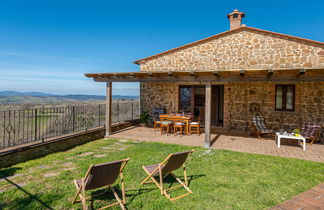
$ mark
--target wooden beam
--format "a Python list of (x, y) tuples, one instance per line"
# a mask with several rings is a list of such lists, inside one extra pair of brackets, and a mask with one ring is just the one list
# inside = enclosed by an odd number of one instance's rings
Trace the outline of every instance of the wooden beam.
[(107, 137), (111, 135), (111, 130), (112, 108), (112, 82), (107, 82), (106, 85), (106, 116), (105, 133), (105, 137)]
[[(192, 72), (147, 72), (134, 73), (106, 74), (106, 73), (95, 75), (88, 75), (88, 77), (92, 77), (95, 81), (102, 82), (199, 82), (203, 83), (216, 81), (219, 82), (262, 82), (266, 81), (273, 82), (289, 81), (289, 82), (312, 81), (324, 81), (324, 69), (307, 69), (303, 70), (299, 69), (289, 70), (273, 70), (245, 70), (244, 73), (240, 71), (218, 71), (198, 72), (200, 71)], [(307, 70), (307, 74), (303, 73)]]
[(319, 74), (318, 76), (314, 75), (309, 75), (305, 74), (303, 77), (299, 77), (299, 73), (295, 75), (282, 75), (278, 76), (275, 72), (270, 78), (266, 73), (264, 76), (256, 75), (247, 76), (247, 74), (244, 76), (237, 75), (227, 76), (222, 76), (221, 73), (219, 77), (213, 76), (184, 76), (180, 77), (166, 76), (160, 76), (138, 77), (137, 76), (131, 77), (121, 77), (115, 78), (114, 76), (110, 77), (98, 77), (92, 79), (97, 82), (203, 82), (201, 83), (210, 82), (250, 82), (267, 82), (265, 81), (274, 82), (278, 82), (287, 81), (291, 82), (312, 81), (314, 82), (319, 81), (324, 81), (324, 74)]
[(206, 148), (210, 148), (211, 134), (211, 109), (212, 91), (212, 87), (211, 82), (207, 82), (206, 85), (205, 105), (205, 146)]

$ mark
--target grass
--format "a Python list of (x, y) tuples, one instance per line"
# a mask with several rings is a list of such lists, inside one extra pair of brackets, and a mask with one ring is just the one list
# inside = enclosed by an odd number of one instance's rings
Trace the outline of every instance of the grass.
[[(127, 209), (266, 209), (282, 202), (324, 181), (324, 164), (308, 161), (261, 155), (235, 152), (223, 150), (208, 150), (196, 147), (196, 151), (191, 156), (187, 163), (187, 170), (189, 178), (189, 186), (194, 193), (176, 201), (172, 202), (162, 196), (155, 185), (139, 185), (145, 174), (140, 166), (159, 162), (172, 152), (192, 149), (192, 147), (177, 145), (157, 143), (133, 142), (134, 141), (121, 142), (116, 139), (112, 140), (106, 140), (102, 139), (82, 145), (68, 151), (52, 154), (45, 157), (18, 164), (8, 168), (0, 169), (1, 175), (7, 178), (0, 180), (0, 209), (44, 209), (50, 207), (54, 209), (81, 209), (81, 203), (72, 205), (71, 201), (75, 192), (75, 187), (72, 179), (82, 178), (90, 164), (122, 159), (129, 156), (130, 160), (124, 171), (126, 185)], [(112, 196), (109, 192), (106, 197), (100, 197), (95, 201), (94, 206), (99, 207), (111, 202)], [(168, 179), (166, 186), (171, 183), (173, 179)], [(175, 174), (182, 175), (182, 171), (180, 170)], [(174, 192), (175, 195), (182, 192)], [(107, 155), (101, 157), (96, 155)], [(115, 209), (119, 209), (118, 205)]]

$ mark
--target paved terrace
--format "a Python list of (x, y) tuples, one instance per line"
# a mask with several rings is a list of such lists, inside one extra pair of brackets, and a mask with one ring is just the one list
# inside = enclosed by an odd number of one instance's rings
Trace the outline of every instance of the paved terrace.
[[(297, 141), (291, 140), (282, 140), (281, 146), (279, 149), (277, 146), (274, 139), (268, 138), (260, 141), (256, 138), (252, 137), (245, 133), (232, 132), (218, 131), (217, 134), (212, 134), (211, 147), (217, 149), (223, 149), (241, 152), (260, 154), (301, 159), (320, 162), (324, 162), (324, 145), (318, 144), (306, 144), (306, 151), (303, 151), (301, 146), (297, 145)], [(113, 134), (111, 137), (130, 139), (144, 141), (159, 142), (179, 144), (194, 146), (204, 146), (204, 134), (199, 135), (193, 134), (189, 136), (184, 136), (180, 137), (179, 135), (175, 136), (173, 134), (161, 136), (160, 132), (154, 132), (153, 128), (139, 127), (131, 127)]]

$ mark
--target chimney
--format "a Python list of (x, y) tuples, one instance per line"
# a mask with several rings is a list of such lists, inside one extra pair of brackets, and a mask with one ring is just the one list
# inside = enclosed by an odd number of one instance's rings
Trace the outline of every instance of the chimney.
[(231, 13), (227, 15), (227, 16), (230, 21), (230, 30), (236, 29), (241, 27), (242, 19), (243, 18), (245, 17), (245, 13), (243, 12), (241, 12), (236, 9)]

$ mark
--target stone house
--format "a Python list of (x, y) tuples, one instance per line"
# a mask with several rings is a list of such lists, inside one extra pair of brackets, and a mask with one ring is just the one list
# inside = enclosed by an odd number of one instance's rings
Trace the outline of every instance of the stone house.
[(235, 10), (226, 17), (228, 17), (230, 24), (230, 30), (195, 42), (135, 61), (140, 67), (140, 72), (86, 74), (86, 76), (94, 78), (96, 81), (107, 82), (108, 92), (112, 82), (140, 82), (140, 92), (141, 110), (152, 110), (152, 108), (165, 108), (169, 113), (186, 111), (194, 113), (200, 120), (206, 124), (206, 128), (212, 127), (248, 131), (250, 126), (252, 114), (257, 111), (264, 116), (267, 123), (274, 130), (284, 128), (288, 129), (300, 128), (305, 120), (324, 123), (324, 43), (320, 42), (245, 26), (241, 24), (245, 13)]

